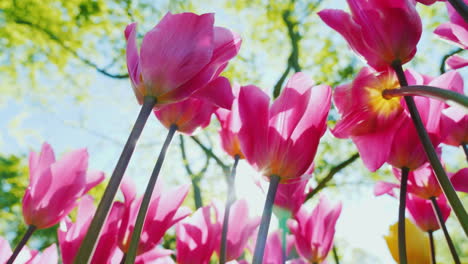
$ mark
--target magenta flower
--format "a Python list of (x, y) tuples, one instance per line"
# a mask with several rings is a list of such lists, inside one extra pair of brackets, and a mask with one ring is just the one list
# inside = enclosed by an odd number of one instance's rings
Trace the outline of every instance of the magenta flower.
[(440, 126), (442, 141), (443, 143), (454, 146), (459, 146), (463, 144), (468, 144), (468, 115), (466, 114), (466, 110), (459, 106), (452, 106), (443, 110), (440, 122)]
[[(419, 228), (425, 232), (438, 230), (440, 227), (431, 202), (430, 200), (420, 198), (414, 195), (408, 194), (407, 198), (407, 202), (406, 206), (414, 221)], [(450, 214), (451, 210), (444, 195), (437, 198), (437, 203), (442, 213), (444, 222), (446, 221)]]
[(201, 264), (205, 264), (209, 263), (210, 259), (218, 244), (218, 238), (222, 229), (221, 224), (217, 221), (213, 221), (212, 216), (212, 206), (209, 205), (198, 209), (192, 216), (182, 221), (176, 225), (176, 237), (177, 263), (182, 264), (189, 264), (194, 263)]
[[(280, 264), (284, 263), (282, 259), (287, 259), (287, 256), (284, 256), (283, 253), (281, 237), (281, 231), (278, 230), (269, 234), (267, 240), (262, 264)], [(286, 255), (289, 255), (291, 251), (294, 246), (294, 240), (293, 236), (288, 236), (286, 244)]]
[(349, 14), (341, 10), (330, 9), (326, 9), (318, 13), (321, 19), (329, 26), (343, 36), (354, 51), (365, 59), (369, 65), (378, 70), (383, 70), (397, 61), (403, 64), (411, 60), (414, 56), (416, 52), (416, 46), (421, 36), (422, 30), (421, 20), (415, 8), (413, 0), (372, 1), (366, 0), (347, 0), (352, 14)]
[[(437, 197), (442, 194), (442, 190), (439, 184), (430, 164), (426, 163), (416, 170), (409, 172), (408, 177), (408, 192), (423, 199), (429, 199), (432, 197)], [(394, 168), (393, 171), (394, 174), (400, 181), (401, 177), (401, 170)]]
[(425, 5), (431, 5), (438, 1), (443, 2), (445, 2), (445, 0), (417, 0), (417, 2), (418, 2)]
[[(84, 238), (93, 216), (96, 209), (93, 203), (93, 199), (89, 196), (84, 196), (78, 205), (76, 221), (74, 224), (68, 217), (62, 220), (58, 234), (58, 238), (61, 254), (62, 252), (62, 260), (64, 264), (71, 264), (73, 261)], [(101, 233), (91, 263), (96, 264), (110, 264), (115, 262), (110, 261), (115, 258), (120, 260), (123, 255), (118, 248), (117, 239), (118, 230), (124, 209), (121, 205), (114, 203), (112, 208)]]
[(241, 148), (241, 144), (238, 135), (241, 126), (240, 117), (235, 113), (239, 113), (238, 106), (239, 108), (238, 100), (238, 96), (240, 88), (237, 84), (232, 88), (236, 98), (234, 98), (229, 109), (218, 108), (215, 113), (217, 118), (220, 122), (221, 128), (219, 132), (221, 140), (221, 145), (223, 149), (226, 153), (232, 157), (239, 156), (240, 160), (244, 158)]
[(308, 182), (307, 180), (303, 180), (293, 183), (279, 184), (276, 194), (275, 198), (274, 205), (287, 210), (294, 216), (305, 201), (307, 195), (311, 189), (310, 187), (306, 192), (306, 187)]
[[(226, 258), (227, 261), (234, 260), (241, 256), (248, 241), (255, 231), (260, 223), (260, 217), (249, 217), (248, 207), (248, 203), (245, 199), (241, 199), (234, 202), (231, 207), (230, 211), (229, 220), (229, 227), (227, 235)], [(224, 214), (224, 208), (217, 208), (217, 217), (218, 221), (222, 226)], [(221, 234), (220, 232), (218, 239), (216, 251), (219, 255), (220, 248)]]
[[(405, 167), (416, 169), (426, 161), (425, 154), (409, 114), (404, 103), (398, 98), (387, 99), (382, 96), (382, 91), (386, 89), (393, 89), (399, 86), (396, 76), (391, 72), (383, 72), (378, 74), (368, 68), (363, 68), (353, 83), (342, 85), (336, 88), (334, 96), (335, 103), (342, 117), (332, 131), (335, 136), (341, 138), (351, 138), (357, 147), (364, 163), (369, 170), (374, 171), (381, 167), (383, 163), (388, 162), (392, 165), (400, 168)], [(441, 111), (445, 108), (445, 103), (440, 101), (423, 97), (416, 97), (415, 100), (423, 121), (435, 146), (440, 143), (440, 127)], [(449, 72), (436, 78), (422, 75), (408, 69), (405, 73), (410, 85), (429, 85), (460, 92), (463, 86), (463, 80), (457, 72)]]
[(26, 262), (25, 264), (54, 264), (58, 263), (58, 257), (57, 248), (56, 244), (52, 244), (52, 245), (45, 249), (42, 253), (37, 251), (33, 251), (33, 255), (31, 259)]
[(341, 212), (342, 205), (340, 204), (333, 206), (330, 203), (325, 197), (321, 197), (319, 203), (315, 209), (310, 214), (304, 206), (299, 210), (295, 217), (295, 220), (291, 220), (288, 224), (292, 234), (294, 235), (296, 248), (300, 256), (312, 263), (321, 263), (327, 256), (333, 245), (333, 240), (335, 232), (335, 224)]
[(34, 226), (39, 229), (47, 228), (56, 224), (68, 214), (77, 205), (77, 200), (88, 192), (92, 188), (101, 182), (105, 178), (102, 172), (87, 172), (88, 164), (88, 154), (85, 149), (81, 149), (70, 152), (63, 156), (61, 160), (56, 161), (53, 150), (48, 143), (44, 143), (40, 155), (32, 151), (29, 158), (30, 183), (23, 198), (22, 208), (25, 221), (27, 225)]
[(446, 63), (449, 68), (450, 69), (454, 70), (462, 68), (468, 66), (468, 60), (458, 55), (451, 55), (446, 61)]
[(11, 255), (12, 253), (12, 251), (8, 241), (5, 239), (1, 237), (0, 238), (0, 263), (5, 263)]
[(450, 179), (455, 189), (456, 190), (462, 192), (468, 193), (468, 168), (465, 168), (461, 169), (457, 172), (453, 174), (450, 175), (451, 178)]
[(156, 97), (158, 105), (179, 101), (185, 99), (199, 89), (204, 87), (218, 76), (226, 66), (229, 60), (237, 54), (242, 40), (236, 34), (227, 29), (219, 27), (214, 27), (214, 14), (197, 15), (192, 13), (173, 14), (167, 13), (161, 21), (150, 31), (144, 36), (139, 55), (136, 38), (136, 23), (128, 25), (125, 31), (125, 36), (127, 40), (127, 66), (132, 86), (138, 101), (142, 104), (144, 95)]
[(326, 130), (326, 119), (330, 106), (331, 88), (325, 85), (314, 86), (313, 82), (303, 73), (296, 73), (290, 79), (282, 93), (270, 107), (269, 98), (262, 90), (255, 86), (245, 86), (240, 89), (237, 110), (233, 109), (233, 114), (240, 117), (241, 125), (239, 136), (242, 151), (248, 162), (264, 175), (268, 177), (274, 175), (279, 176), (283, 182), (298, 180), (313, 167), (312, 162), (315, 155), (320, 138)]
[[(447, 2), (446, 5), (448, 11), (450, 22), (443, 23), (435, 29), (434, 33), (441, 38), (450, 42), (453, 44), (458, 46), (464, 49), (468, 49), (468, 24), (464, 20), (452, 6), (451, 4)], [(464, 4), (468, 4), (468, 0), (463, 0)]]
[[(187, 195), (189, 189), (189, 185), (184, 185), (168, 191), (163, 192), (161, 184), (157, 184), (154, 191), (145, 220), (138, 247), (137, 256), (154, 249), (159, 243), (168, 229), (191, 213), (190, 209), (180, 206)], [(141, 199), (136, 198), (136, 192), (134, 186), (127, 182), (122, 185), (121, 189), (124, 195), (125, 202), (120, 204), (124, 207), (124, 211), (120, 228), (118, 232), (119, 246), (123, 252), (127, 252), (130, 245), (130, 240), (133, 233), (134, 226), (138, 213), (139, 208), (141, 203)]]
[(154, 114), (165, 127), (169, 129), (172, 125), (176, 125), (179, 132), (190, 135), (198, 128), (204, 128), (208, 126), (211, 120), (211, 116), (217, 108), (210, 101), (191, 97), (183, 101), (169, 104), (162, 106), (160, 109), (154, 110)]

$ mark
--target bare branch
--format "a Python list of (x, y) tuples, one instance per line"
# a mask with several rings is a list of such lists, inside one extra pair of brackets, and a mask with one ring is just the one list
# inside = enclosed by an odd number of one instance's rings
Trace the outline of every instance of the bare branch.
[(70, 53), (82, 62), (87, 65), (93, 68), (100, 73), (108, 77), (118, 79), (125, 79), (129, 77), (128, 73), (122, 74), (114, 74), (109, 72), (104, 68), (99, 67), (99, 66), (90, 60), (80, 55), (79, 53), (68, 46), (57, 36), (52, 32), (40, 26), (27, 21), (17, 17), (14, 21), (15, 23), (23, 25), (28, 26), (44, 34), (65, 50)]
[(316, 188), (315, 188), (307, 195), (306, 200), (306, 201), (310, 199), (321, 190), (326, 187), (327, 183), (332, 179), (334, 175), (352, 163), (359, 158), (359, 153), (355, 153), (350, 157), (346, 160), (342, 162), (331, 168), (327, 175), (320, 181)]

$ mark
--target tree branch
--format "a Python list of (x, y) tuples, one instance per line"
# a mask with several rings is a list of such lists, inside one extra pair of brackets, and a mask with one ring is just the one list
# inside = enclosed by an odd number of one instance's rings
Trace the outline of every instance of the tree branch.
[(191, 136), (191, 138), (207, 155), (211, 156), (222, 169), (225, 175), (229, 175), (230, 167), (227, 165), (213, 152), (211, 148), (206, 147), (196, 136)]
[(443, 74), (446, 72), (445, 65), (448, 58), (463, 51), (465, 49), (459, 48), (447, 54), (442, 58), (440, 68), (440, 73)]
[(273, 96), (275, 99), (280, 95), (281, 89), (286, 78), (289, 73), (291, 68), (296, 72), (301, 71), (301, 67), (299, 63), (299, 42), (301, 37), (297, 30), (298, 23), (291, 19), (291, 13), (290, 9), (283, 11), (282, 18), (287, 28), (288, 33), (291, 43), (291, 52), (288, 58), (287, 65), (286, 69), (274, 87)]
[(61, 47), (70, 53), (83, 63), (93, 68), (100, 73), (108, 77), (118, 79), (125, 79), (129, 77), (128, 73), (122, 74), (114, 74), (107, 71), (105, 66), (103, 69), (93, 62), (86, 58), (80, 55), (79, 53), (68, 46), (57, 36), (52, 32), (47, 29), (43, 28), (40, 26), (27, 21), (17, 17), (14, 21), (15, 23), (23, 25), (28, 26), (44, 34)]
[(199, 184), (202, 177), (208, 169), (209, 163), (211, 156), (205, 153), (206, 155), (206, 161), (204, 165), (200, 171), (196, 173), (194, 173), (190, 166), (190, 164), (187, 157), (185, 147), (184, 137), (183, 135), (179, 135), (180, 143), (180, 148), (182, 156), (184, 166), (191, 179), (194, 192), (194, 199), (195, 205), (197, 209), (202, 207), (203, 206), (203, 202), (201, 193), (201, 189)]
[(352, 163), (359, 158), (359, 153), (355, 153), (350, 157), (346, 160), (342, 162), (331, 168), (327, 175), (320, 181), (316, 188), (315, 188), (307, 195), (306, 200), (306, 201), (310, 199), (315, 195), (321, 190), (326, 187), (327, 183), (332, 179), (334, 175)]

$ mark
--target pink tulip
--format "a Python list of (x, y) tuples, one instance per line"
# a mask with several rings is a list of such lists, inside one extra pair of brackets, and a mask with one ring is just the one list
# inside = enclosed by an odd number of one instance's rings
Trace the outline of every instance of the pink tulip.
[(218, 238), (221, 231), (221, 224), (217, 221), (213, 221), (212, 216), (212, 206), (207, 206), (200, 208), (190, 217), (181, 222), (176, 225), (176, 235), (177, 263), (182, 264), (189, 264), (194, 263), (201, 264), (205, 264), (209, 263), (210, 259), (218, 244)]
[(211, 116), (217, 108), (212, 103), (206, 100), (194, 98), (192, 97), (182, 101), (165, 105), (159, 109), (154, 111), (155, 114), (159, 121), (168, 129), (173, 125), (177, 125), (177, 131), (185, 134), (190, 135), (198, 128), (202, 129), (208, 126), (211, 120)]
[(288, 210), (292, 215), (296, 214), (299, 209), (305, 201), (307, 195), (311, 188), (308, 188), (308, 191), (306, 191), (306, 187), (308, 182), (307, 180), (304, 180), (293, 183), (285, 184), (279, 184), (278, 189), (276, 193), (274, 204), (279, 207)]
[(173, 252), (172, 250), (168, 250), (163, 248), (154, 248), (154, 249), (138, 256), (137, 257), (135, 263), (138, 264), (150, 264), (148, 263), (155, 264), (174, 264), (174, 262), (170, 256)]
[(293, 220), (288, 223), (290, 229), (295, 238), (296, 248), (300, 256), (312, 263), (321, 263), (327, 256), (333, 245), (333, 240), (335, 232), (335, 224), (341, 212), (342, 205), (340, 204), (333, 206), (330, 203), (325, 197), (321, 197), (318, 205), (310, 214), (303, 205)]
[[(425, 232), (438, 230), (440, 227), (437, 220), (431, 201), (426, 199), (422, 199), (416, 196), (409, 194), (407, 197), (407, 202), (406, 206), (414, 221), (419, 228)], [(437, 203), (442, 213), (444, 221), (445, 222), (449, 216), (451, 210), (444, 195), (437, 198)]]
[(450, 56), (446, 61), (446, 63), (449, 68), (450, 69), (454, 70), (463, 68), (464, 67), (468, 66), (468, 60), (458, 55), (452, 55), (454, 56)]
[(41, 229), (50, 227), (56, 224), (62, 219), (76, 206), (77, 200), (88, 192), (92, 188), (101, 182), (105, 178), (102, 172), (87, 172), (88, 164), (88, 152), (84, 149), (76, 150), (66, 154), (58, 161), (55, 160), (54, 152), (48, 143), (44, 143), (40, 155), (32, 151), (29, 158), (30, 183), (26, 191), (22, 204), (23, 214), (26, 224)]
[(219, 132), (221, 140), (221, 145), (225, 152), (232, 157), (239, 156), (240, 160), (244, 158), (241, 148), (240, 141), (238, 135), (240, 128), (241, 124), (239, 116), (234, 113), (238, 113), (238, 96), (240, 88), (237, 84), (233, 87), (233, 91), (236, 97), (231, 104), (231, 106), (228, 111), (228, 109), (219, 108), (215, 113), (217, 118), (221, 125), (221, 129)]
[(8, 241), (5, 239), (1, 237), (0, 238), (0, 263), (3, 264), (6, 262), (13, 252), (12, 251)]
[(37, 251), (33, 252), (33, 257), (24, 264), (51, 264), (58, 263), (58, 256), (56, 244), (53, 244), (47, 248), (41, 253)]
[(351, 136), (358, 136), (380, 132), (394, 129), (395, 125), (402, 116), (404, 109), (401, 105), (399, 98), (385, 99), (382, 95), (382, 91), (386, 89), (392, 89), (400, 87), (398, 81), (393, 71), (386, 71), (379, 73), (367, 67), (363, 67), (351, 84), (340, 85), (335, 89), (333, 97), (335, 103), (342, 117), (337, 123), (332, 133), (339, 138), (347, 138)]
[[(340, 138), (351, 138), (357, 147), (364, 163), (369, 170), (374, 171), (381, 167), (383, 163), (388, 162), (392, 165), (400, 168), (405, 167), (416, 169), (426, 161), (425, 154), (404, 102), (398, 98), (387, 99), (382, 96), (381, 92), (385, 89), (392, 89), (398, 87), (397, 79), (392, 72), (385, 72), (378, 74), (367, 68), (363, 68), (352, 84), (348, 84), (337, 87), (334, 96), (335, 103), (342, 117), (332, 132), (336, 136)], [(422, 119), (435, 145), (440, 143), (440, 126), (441, 112), (446, 106), (444, 102), (424, 97), (416, 97), (415, 100)], [(449, 72), (436, 78), (422, 75), (408, 69), (405, 73), (410, 85), (429, 85), (460, 92), (463, 88), (463, 80), (458, 72)]]
[[(255, 231), (260, 223), (260, 217), (249, 217), (248, 207), (248, 203), (245, 199), (241, 199), (234, 202), (230, 210), (228, 234), (227, 232), (226, 259), (227, 261), (234, 260), (241, 256), (248, 241)], [(217, 208), (217, 218), (219, 223), (222, 224), (224, 215), (224, 208)], [(221, 234), (220, 232), (218, 239), (216, 251), (219, 255), (221, 239)]]
[(450, 179), (455, 189), (456, 190), (461, 192), (468, 193), (468, 168), (464, 168), (455, 173), (450, 175)]
[(418, 0), (416, 1), (422, 4), (427, 5), (428, 5), (428, 6), (433, 4), (438, 1), (443, 2), (445, 2), (445, 0)]
[[(279, 230), (269, 234), (266, 244), (263, 260), (263, 264), (280, 264), (284, 263), (282, 259), (287, 259), (287, 256), (283, 256), (284, 252), (283, 253), (281, 234)], [(289, 255), (294, 245), (294, 238), (288, 235), (286, 245), (286, 255)]]
[(452, 106), (443, 110), (440, 123), (442, 142), (449, 145), (455, 146), (459, 146), (463, 144), (468, 144), (468, 115), (463, 107), (459, 106)]
[[(439, 184), (430, 164), (426, 163), (417, 169), (409, 172), (408, 177), (408, 186), (407, 192), (424, 199), (429, 199), (432, 197), (437, 197), (442, 194), (442, 190)], [(394, 168), (393, 171), (394, 174), (400, 181), (401, 177), (401, 170)]]
[[(184, 207), (180, 207), (188, 193), (189, 185), (184, 185), (168, 191), (163, 192), (162, 186), (160, 183), (156, 185), (145, 220), (138, 247), (137, 256), (154, 249), (160, 242), (167, 230), (179, 221), (186, 217), (191, 213), (190, 209)], [(134, 186), (128, 182), (124, 182), (121, 188), (125, 199), (125, 203), (118, 203), (125, 207), (120, 228), (118, 232), (119, 246), (123, 252), (127, 252), (130, 245), (130, 240), (133, 233), (134, 226), (138, 213), (139, 208), (142, 200), (136, 197), (136, 192)]]
[(157, 105), (160, 105), (185, 99), (199, 89), (205, 87), (207, 83), (217, 78), (227, 64), (239, 51), (241, 40), (236, 34), (227, 29), (220, 27), (214, 27), (214, 14), (197, 15), (192, 13), (173, 14), (167, 13), (161, 21), (150, 31), (144, 36), (139, 55), (136, 38), (136, 23), (129, 24), (125, 30), (125, 36), (127, 40), (127, 66), (132, 86), (139, 103), (142, 104), (144, 96), (154, 96), (157, 100)]
[[(452, 6), (451, 4), (447, 2), (446, 5), (449, 14), (450, 22), (443, 23), (435, 29), (434, 33), (444, 40), (451, 42), (451, 43), (460, 47), (464, 49), (468, 49), (468, 24), (464, 20)], [(463, 0), (464, 4), (468, 4), (468, 0)]]
[[(63, 263), (66, 264), (72, 263), (84, 238), (93, 216), (96, 209), (93, 203), (93, 199), (89, 196), (84, 196), (78, 205), (76, 221), (74, 224), (68, 217), (62, 220), (58, 234), (58, 239)], [(100, 236), (91, 263), (96, 264), (115, 264), (112, 260), (116, 254), (118, 258), (124, 255), (118, 250), (117, 243), (117, 234), (124, 208), (118, 204), (114, 204), (107, 219)]]
[(416, 52), (416, 46), (421, 36), (422, 30), (422, 26), (420, 18), (415, 8), (413, 0), (372, 1), (366, 0), (347, 0), (352, 14), (349, 14), (341, 10), (331, 9), (326, 9), (317, 13), (325, 23), (343, 36), (354, 51), (365, 59), (369, 65), (378, 70), (383, 70), (397, 61), (403, 64), (411, 60), (414, 56)]
[(325, 85), (314, 86), (313, 82), (303, 73), (296, 73), (291, 78), (282, 93), (270, 107), (268, 95), (255, 86), (245, 86), (240, 89), (237, 110), (233, 109), (233, 115), (239, 115), (241, 122), (239, 136), (242, 151), (248, 162), (264, 175), (268, 177), (274, 175), (279, 176), (283, 182), (296, 181), (313, 167), (312, 162), (315, 155), (320, 138), (325, 133), (327, 116), (330, 106), (331, 88)]

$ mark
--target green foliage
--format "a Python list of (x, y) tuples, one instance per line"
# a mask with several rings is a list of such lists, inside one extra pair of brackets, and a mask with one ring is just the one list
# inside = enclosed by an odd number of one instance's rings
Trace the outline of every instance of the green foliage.
[[(0, 236), (7, 238), (10, 240), (12, 247), (20, 241), (22, 236), (26, 231), (27, 227), (24, 223), (21, 211), (21, 202), (29, 182), (28, 169), (25, 165), (21, 157), (13, 156), (14, 155), (8, 157), (0, 156), (0, 219), (3, 219), (0, 223)], [(28, 244), (35, 248), (42, 249), (56, 242), (56, 234), (57, 226), (46, 229), (36, 231), (31, 242)]]

